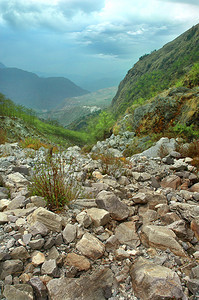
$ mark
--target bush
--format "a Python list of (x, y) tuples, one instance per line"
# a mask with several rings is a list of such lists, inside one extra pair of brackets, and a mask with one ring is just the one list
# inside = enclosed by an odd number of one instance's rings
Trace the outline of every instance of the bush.
[(73, 175), (72, 164), (72, 159), (68, 166), (67, 175), (65, 170), (66, 164), (65, 160), (60, 156), (56, 155), (55, 157), (49, 156), (44, 160), (37, 163), (34, 169), (31, 186), (30, 184), (29, 189), (31, 194), (44, 197), (47, 203), (47, 206), (50, 210), (55, 211), (63, 209), (64, 206), (77, 197), (80, 193), (80, 188), (78, 184)]
[(54, 152), (58, 151), (57, 147), (52, 146), (51, 144), (47, 144), (43, 142), (42, 143), (39, 139), (35, 138), (30, 137), (26, 138), (25, 139), (20, 141), (20, 146), (23, 148), (27, 148), (37, 150), (42, 147), (43, 147), (50, 150), (51, 148), (53, 153)]
[(107, 174), (115, 177), (118, 172), (121, 174), (119, 175), (125, 175), (126, 171), (131, 168), (130, 162), (124, 157), (115, 157), (110, 153), (103, 154), (99, 153), (93, 153), (92, 156), (93, 159), (102, 161), (101, 162), (102, 170), (102, 174)]
[(197, 171), (199, 171), (199, 139), (195, 140), (194, 140), (187, 146), (189, 147), (179, 146), (179, 148), (177, 150), (180, 152), (183, 157), (189, 157), (193, 158), (193, 161), (190, 163), (197, 168)]
[(182, 124), (179, 123), (177, 124), (173, 127), (171, 129), (175, 134), (179, 135), (185, 139), (189, 141), (191, 141), (193, 139), (198, 137), (199, 135), (199, 131), (194, 129), (194, 125), (192, 124), (189, 126)]
[(192, 68), (191, 70), (185, 78), (184, 81), (183, 85), (188, 87), (191, 88), (195, 86), (198, 86), (199, 84), (199, 63), (195, 63)]
[(6, 131), (0, 128), (0, 144), (5, 144), (6, 141), (6, 137), (7, 135)]

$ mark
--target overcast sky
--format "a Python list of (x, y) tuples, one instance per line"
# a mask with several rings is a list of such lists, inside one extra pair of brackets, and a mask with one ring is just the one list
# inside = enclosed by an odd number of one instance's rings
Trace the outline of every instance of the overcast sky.
[(122, 79), (127, 72), (139, 58), (143, 54), (159, 48), (199, 22), (199, 0), (0, 0), (0, 61), (9, 67), (16, 67), (48, 76), (65, 76), (77, 83), (89, 82), (101, 78), (112, 78)]

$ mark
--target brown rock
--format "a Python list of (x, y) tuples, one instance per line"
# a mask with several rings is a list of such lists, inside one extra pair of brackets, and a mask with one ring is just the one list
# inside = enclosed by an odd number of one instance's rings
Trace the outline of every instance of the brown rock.
[(131, 279), (132, 277), (132, 284), (135, 295), (139, 298), (143, 300), (157, 300), (174, 299), (185, 300), (186, 298), (182, 290), (180, 279), (176, 273), (168, 268), (151, 263), (150, 261), (142, 258), (139, 258), (133, 265), (130, 271)]
[(103, 243), (91, 234), (89, 233), (85, 233), (81, 240), (77, 243), (76, 248), (84, 255), (92, 259), (97, 259), (101, 257), (104, 253), (105, 251), (105, 247)]
[(95, 208), (90, 208), (92, 209), (88, 209), (87, 212), (88, 216), (90, 216), (90, 219), (91, 217), (93, 223), (96, 227), (103, 226), (108, 223), (110, 219), (110, 215), (109, 212), (103, 209)]
[(175, 213), (173, 212), (169, 212), (167, 213), (163, 216), (160, 217), (162, 218), (160, 218), (162, 222), (164, 225), (168, 225), (176, 221), (177, 221), (181, 220), (179, 216)]
[(104, 209), (108, 211), (113, 219), (118, 221), (123, 220), (127, 218), (129, 214), (129, 210), (126, 204), (125, 204), (121, 201), (119, 199), (114, 193), (106, 191), (102, 191), (97, 195), (96, 199), (96, 203), (98, 207)]
[(66, 258), (64, 264), (71, 266), (74, 266), (77, 270), (81, 271), (85, 270), (85, 271), (89, 269), (90, 268), (90, 264), (89, 260), (85, 257), (80, 255), (78, 255), (74, 253), (69, 253)]
[(175, 175), (172, 175), (168, 176), (161, 181), (161, 186), (162, 188), (166, 188), (169, 187), (174, 189), (175, 190), (181, 185), (181, 181), (180, 177), (179, 177)]
[(190, 189), (191, 192), (199, 192), (199, 183), (195, 183), (197, 184), (192, 185)]
[(94, 271), (91, 275), (80, 276), (80, 278), (67, 278), (63, 277), (58, 279), (54, 279), (50, 281), (47, 285), (48, 293), (50, 299), (57, 300), (104, 300), (112, 297), (112, 286), (114, 280), (112, 270), (105, 268), (98, 271)]
[(176, 240), (176, 236), (174, 232), (166, 227), (165, 226), (147, 225), (142, 227), (142, 234), (141, 238), (144, 245), (164, 250), (169, 249), (175, 254), (179, 256), (186, 256), (184, 250)]
[(192, 220), (191, 224), (191, 228), (194, 233), (196, 238), (199, 240), (199, 220)]
[(29, 217), (28, 215), (28, 221), (32, 226), (36, 221), (40, 222), (45, 225), (48, 229), (53, 231), (54, 232), (60, 232), (62, 228), (62, 218), (56, 214), (47, 210), (46, 208), (40, 207), (41, 208), (37, 208)]
[(118, 239), (121, 244), (123, 244), (128, 245), (132, 247), (136, 247), (139, 246), (140, 242), (138, 235), (137, 235), (135, 222), (131, 221), (130, 222), (126, 222), (122, 223), (116, 228), (115, 233), (116, 238)]

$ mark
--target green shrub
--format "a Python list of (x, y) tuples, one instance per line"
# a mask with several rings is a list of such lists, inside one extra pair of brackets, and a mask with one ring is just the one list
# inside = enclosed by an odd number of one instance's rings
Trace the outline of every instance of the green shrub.
[(80, 187), (73, 175), (72, 164), (72, 159), (68, 166), (67, 175), (65, 169), (66, 162), (61, 156), (57, 155), (55, 156), (47, 156), (46, 160), (40, 161), (36, 164), (32, 177), (31, 184), (29, 187), (31, 194), (44, 197), (47, 203), (48, 208), (53, 211), (58, 211), (60, 210), (73, 199), (77, 198), (80, 193)]
[(5, 130), (0, 128), (0, 144), (5, 144), (6, 140), (7, 134)]
[(185, 78), (183, 85), (191, 88), (195, 86), (198, 86), (199, 84), (199, 63), (195, 63), (192, 68), (191, 70)]
[(194, 125), (192, 124), (189, 126), (188, 126), (184, 124), (177, 123), (174, 127), (171, 128), (171, 129), (175, 134), (179, 135), (189, 141), (191, 141), (193, 139), (198, 137), (199, 135), (199, 131), (195, 129), (194, 130)]
[(131, 165), (129, 161), (124, 157), (116, 157), (112, 155), (113, 154), (107, 152), (106, 154), (96, 153), (92, 153), (92, 159), (96, 160), (100, 160), (102, 169), (102, 174), (107, 174), (115, 177), (117, 172), (118, 172), (119, 170), (120, 174), (125, 175), (126, 171), (131, 168)]

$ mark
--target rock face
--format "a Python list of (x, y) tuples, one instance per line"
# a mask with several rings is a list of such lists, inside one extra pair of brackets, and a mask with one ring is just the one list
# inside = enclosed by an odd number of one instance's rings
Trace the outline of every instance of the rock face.
[[(63, 153), (63, 158), (66, 163), (65, 168), (67, 177), (68, 169), (67, 161), (73, 161), (75, 172), (71, 173), (81, 186), (81, 192), (84, 197), (71, 201), (59, 214), (49, 211), (43, 198), (36, 196), (30, 196), (27, 186), (33, 166), (38, 159), (47, 157), (45, 148), (37, 151), (31, 150), (31, 156), (27, 155), (31, 149), (22, 149), (16, 144), (0, 145), (0, 183), (10, 188), (0, 187), (0, 241), (1, 245), (0, 254), (0, 298), (13, 299), (34, 299), (42, 300), (77, 299), (81, 300), (106, 299), (114, 300), (163, 299), (187, 299), (194, 300), (198, 297), (199, 275), (198, 267), (199, 249), (199, 193), (191, 188), (198, 185), (199, 179), (190, 158), (182, 158), (178, 152), (172, 151), (164, 158), (135, 155), (123, 164), (123, 159), (116, 158), (115, 163), (119, 160), (121, 164), (104, 174), (101, 170), (105, 170), (103, 161), (93, 159), (91, 154), (82, 154), (79, 147), (71, 147)], [(118, 147), (119, 153), (133, 135), (126, 133), (117, 138), (113, 137), (97, 144), (105, 154), (107, 145)], [(25, 180), (18, 182), (10, 181), (16, 179), (16, 172), (21, 173)], [(178, 184), (172, 180), (177, 179)]]
[(155, 300), (174, 299), (186, 299), (181, 286), (180, 280), (177, 274), (173, 271), (168, 268), (161, 266), (156, 265), (145, 259), (140, 259), (134, 263), (132, 267), (130, 272), (133, 286), (136, 296), (143, 300), (149, 300), (153, 299)]

